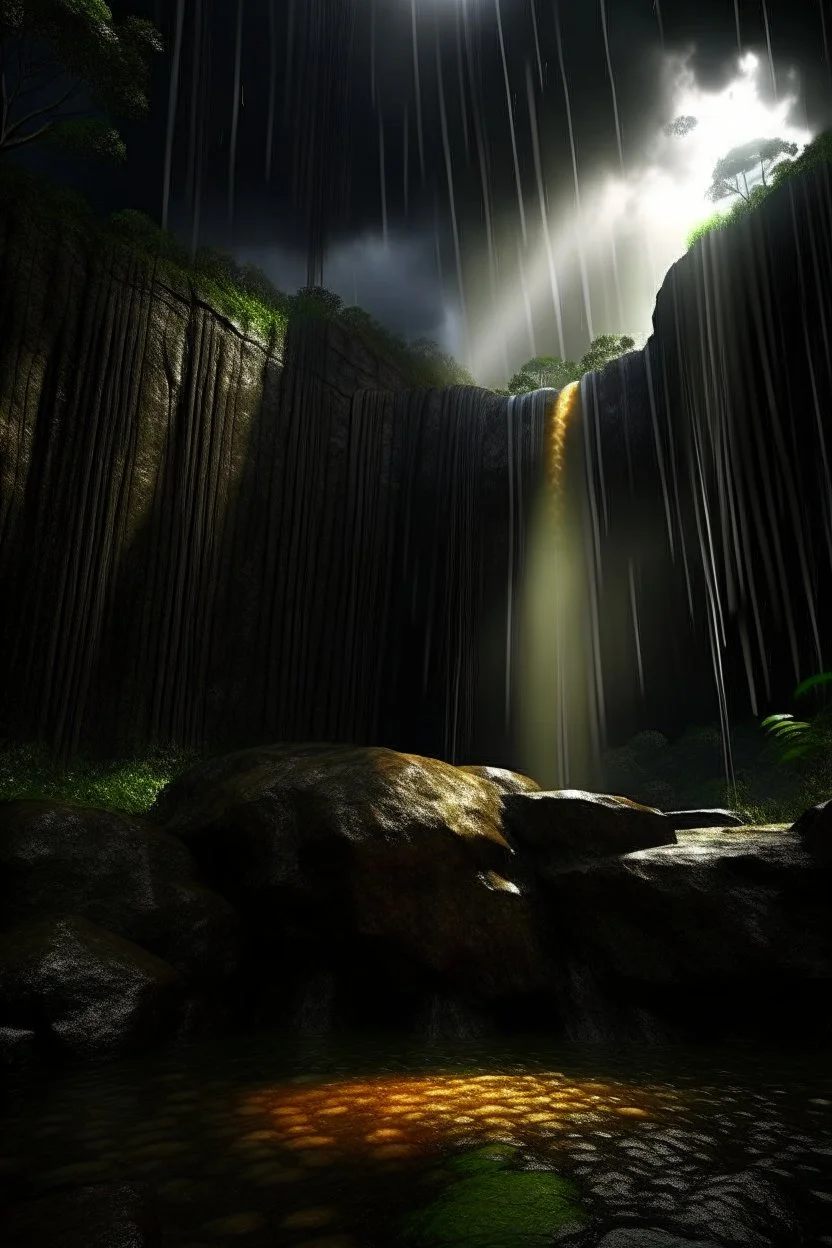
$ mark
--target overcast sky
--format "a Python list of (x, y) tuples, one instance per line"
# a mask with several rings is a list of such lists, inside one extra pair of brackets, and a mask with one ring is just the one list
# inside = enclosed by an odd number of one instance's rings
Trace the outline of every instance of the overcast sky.
[[(185, 243), (192, 237), (195, 171), (201, 169), (199, 238), (258, 264), (286, 291), (306, 283), (308, 247), (323, 243), (323, 284), (407, 337), (432, 336), (470, 364), (479, 381), (502, 382), (532, 352), (579, 357), (594, 334), (619, 331), (645, 340), (658, 287), (669, 264), (682, 253), (689, 228), (714, 210), (704, 196), (714, 163), (731, 145), (765, 135), (803, 142), (832, 124), (832, 11), (827, 0), (444, 0), (184, 0), (179, 75), (173, 75), (178, 0), (109, 0), (117, 16), (131, 11), (157, 20), (169, 49), (156, 65), (151, 117), (125, 127), (129, 156), (124, 168), (99, 168), (82, 179), (104, 208), (134, 206), (161, 217), (172, 81), (177, 85), (172, 133), (169, 222)], [(663, 126), (681, 112), (697, 116), (700, 125), (685, 138), (665, 136)], [(233, 201), (229, 194), (236, 110)]]

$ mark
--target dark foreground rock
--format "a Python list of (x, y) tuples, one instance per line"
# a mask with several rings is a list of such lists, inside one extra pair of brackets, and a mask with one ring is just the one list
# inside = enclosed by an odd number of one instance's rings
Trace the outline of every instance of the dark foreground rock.
[(675, 829), (680, 830), (698, 828), (707, 828), (737, 826), (742, 826), (744, 821), (741, 816), (729, 810), (721, 808), (708, 808), (704, 809), (673, 811), (665, 812), (665, 816)]
[(341, 979), (351, 981), (351, 991), (393, 1009), (397, 998), (442, 986), (479, 1001), (498, 1001), (543, 991), (552, 984), (552, 968), (540, 944), (533, 900), (513, 882), (517, 856), (502, 832), (504, 788), (470, 770), (381, 748), (278, 745), (239, 753), (195, 767), (162, 793), (150, 815), (187, 843), (208, 883), (226, 896), (252, 926), (261, 955), (261, 975), (273, 978), (277, 964), (287, 964), (286, 947), (320, 965), (336, 966)]
[[(454, 1033), (492, 1027), (540, 1031), (572, 1040), (647, 1043), (830, 1034), (826, 1002), (832, 987), (832, 864), (825, 856), (827, 807), (808, 812), (790, 831), (732, 827), (725, 811), (662, 812), (622, 797), (574, 791), (540, 792), (528, 778), (492, 768), (463, 767), (380, 748), (275, 744), (203, 761), (166, 788), (145, 820), (58, 803), (17, 802), (0, 805), (0, 984), (0, 1039), (7, 1063), (43, 1044), (77, 1054), (141, 1047), (182, 1034), (209, 1014), (242, 1022), (276, 1022), (304, 1028), (378, 1026), (441, 1034), (449, 1019)], [(674, 820), (696, 819), (697, 828), (674, 830)]]
[(680, 831), (677, 845), (645, 850), (593, 863), (588, 869), (567, 870), (543, 880), (552, 937), (563, 954), (565, 1007), (570, 1013), (567, 1027), (573, 1040), (614, 1037), (604, 1034), (603, 1023), (618, 1009), (664, 1021), (655, 1038), (690, 1039), (774, 1037), (792, 1034), (799, 1023), (828, 1034), (829, 1020), (826, 1004), (832, 983), (832, 870), (820, 868), (791, 831)]
[(6, 1248), (83, 1248), (160, 1248), (162, 1241), (160, 1223), (152, 1190), (147, 1184), (113, 1183), (79, 1187), (23, 1203), (7, 1211), (4, 1220), (3, 1242)]
[(791, 832), (796, 835), (808, 853), (827, 865), (832, 865), (832, 799), (806, 810), (792, 826)]
[(116, 811), (93, 809), (66, 802), (15, 801), (0, 804), (0, 930), (49, 915), (72, 912), (136, 944), (169, 963), (196, 985), (211, 986), (231, 975), (239, 958), (241, 938), (239, 918), (225, 899), (197, 883), (195, 861), (181, 841), (164, 833), (148, 821)]
[(182, 998), (181, 976), (167, 963), (135, 945), (73, 914), (26, 923), (0, 937), (0, 1022), (8, 1027), (33, 1031), (45, 1047), (78, 1056), (136, 1050), (174, 1033)]

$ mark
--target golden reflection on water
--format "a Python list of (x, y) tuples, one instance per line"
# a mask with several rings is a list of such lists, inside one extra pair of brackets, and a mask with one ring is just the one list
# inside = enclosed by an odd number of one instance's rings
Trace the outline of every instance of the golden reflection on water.
[(328, 1157), (350, 1158), (362, 1155), (383, 1159), (416, 1157), (464, 1140), (471, 1147), (497, 1140), (535, 1146), (554, 1144), (568, 1131), (589, 1125), (614, 1129), (629, 1120), (665, 1117), (682, 1099), (679, 1093), (666, 1087), (629, 1085), (616, 1082), (567, 1080), (561, 1072), (541, 1072), (536, 1074), (391, 1076), (357, 1080), (326, 1080), (284, 1085), (247, 1094), (236, 1109), (251, 1129), (245, 1138), (254, 1145), (265, 1138), (310, 1158), (318, 1150), (325, 1150)]

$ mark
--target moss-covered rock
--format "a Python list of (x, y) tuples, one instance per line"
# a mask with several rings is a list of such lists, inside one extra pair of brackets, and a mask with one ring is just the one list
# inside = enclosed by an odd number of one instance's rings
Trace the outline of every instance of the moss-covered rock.
[(411, 1214), (403, 1222), (402, 1233), (406, 1242), (424, 1248), (522, 1248), (551, 1243), (553, 1234), (574, 1226), (576, 1230), (588, 1220), (574, 1184), (555, 1173), (547, 1171), (526, 1171), (510, 1168), (517, 1151), (508, 1146), (492, 1146), (455, 1158), (447, 1167), (454, 1176), (448, 1187), (428, 1206)]

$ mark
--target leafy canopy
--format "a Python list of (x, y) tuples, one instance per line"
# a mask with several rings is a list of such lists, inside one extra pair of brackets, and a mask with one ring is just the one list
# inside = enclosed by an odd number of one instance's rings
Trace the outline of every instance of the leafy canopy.
[(721, 230), (737, 221), (752, 211), (777, 187), (797, 176), (808, 172), (832, 161), (832, 130), (821, 133), (805, 146), (800, 154), (794, 158), (780, 161), (770, 171), (767, 183), (759, 183), (752, 188), (748, 198), (739, 197), (728, 212), (718, 211), (706, 220), (700, 223), (687, 235), (687, 247), (691, 246), (702, 237), (716, 230)]
[(748, 202), (752, 193), (748, 185), (748, 176), (755, 174), (759, 166), (763, 187), (767, 186), (766, 173), (770, 172), (775, 162), (782, 156), (795, 157), (798, 151), (797, 145), (778, 138), (768, 139), (756, 139), (733, 149), (717, 163), (713, 171), (711, 185), (705, 195), (714, 202), (732, 195), (736, 195)]
[[(826, 708), (812, 720), (800, 720), (790, 713), (779, 713), (768, 716), (760, 723), (766, 732), (781, 745), (781, 761), (788, 761), (812, 754), (830, 754), (832, 750), (832, 725), (830, 721), (830, 708)], [(832, 672), (822, 672), (807, 678), (796, 687), (793, 697), (798, 698), (832, 683)]]
[(150, 22), (131, 15), (117, 22), (105, 0), (0, 0), (0, 153), (41, 141), (55, 142), (71, 152), (122, 160), (126, 154), (124, 142), (111, 119), (116, 116), (139, 118), (149, 110), (149, 63), (152, 55), (163, 50), (161, 35)]
[(681, 115), (665, 125), (664, 129), (664, 133), (669, 136), (673, 136), (684, 137), (694, 129), (698, 124), (698, 119), (690, 115)]
[(514, 395), (525, 393), (544, 388), (562, 389), (571, 382), (579, 380), (585, 373), (603, 368), (609, 363), (634, 347), (634, 340), (631, 336), (604, 334), (595, 338), (579, 363), (552, 356), (539, 356), (527, 361), (508, 383), (508, 393)]

